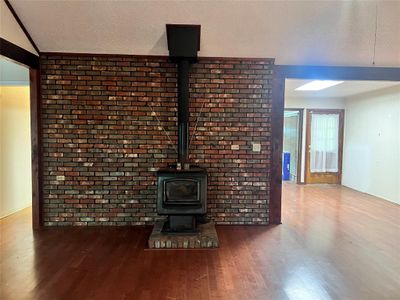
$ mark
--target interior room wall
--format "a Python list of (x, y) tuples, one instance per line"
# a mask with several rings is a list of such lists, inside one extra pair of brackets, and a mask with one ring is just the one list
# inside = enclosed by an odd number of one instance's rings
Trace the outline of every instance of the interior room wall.
[[(61, 54), (43, 54), (41, 58), (43, 169), (43, 218), (46, 226), (134, 225), (153, 224), (156, 217), (156, 170), (177, 162), (177, 67), (165, 57), (67, 55)], [(219, 224), (268, 224), (269, 185), (271, 158), (271, 88), (273, 59), (241, 59), (201, 58), (192, 67), (190, 73), (190, 161), (208, 170), (208, 216)], [(253, 151), (252, 143), (261, 145), (260, 151)]]
[(347, 98), (345, 104), (344, 150), (343, 157), (343, 167), (342, 184), (359, 191), (363, 192), (400, 204), (400, 87), (398, 86)]
[(32, 201), (31, 174), (31, 150), (30, 127), (30, 111), (29, 86), (0, 86), (0, 198), (0, 217), (4, 217), (26, 207), (30, 206)]
[(324, 109), (344, 109), (345, 107), (345, 99), (341, 98), (330, 98), (326, 97), (322, 98), (303, 98), (285, 97), (285, 108), (296, 108), (317, 109), (315, 108)]
[(5, 86), (29, 86), (29, 73), (27, 67), (26, 67), (8, 59), (0, 58), (0, 85)]
[(9, 9), (3, 0), (0, 0), (0, 37), (34, 54), (38, 54), (17, 22)]
[(305, 164), (306, 142), (306, 126), (307, 122), (306, 117), (307, 119), (306, 109), (345, 109), (345, 99), (341, 98), (305, 98), (285, 97), (285, 108), (295, 108), (304, 109), (303, 117), (302, 132), (302, 138), (301, 161), (301, 178), (300, 182), (304, 183), (305, 179)]

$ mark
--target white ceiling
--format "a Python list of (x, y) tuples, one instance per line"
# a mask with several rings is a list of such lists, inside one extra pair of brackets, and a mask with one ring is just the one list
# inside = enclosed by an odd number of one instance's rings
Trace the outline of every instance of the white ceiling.
[(374, 50), (375, 22), (376, 7), (378, 10), (378, 21), (376, 45), (376, 66), (400, 66), (400, 1), (244, 1), (222, 1), (218, 0), (190, 1), (129, 1), (113, 0), (95, 1), (81, 0), (75, 1), (9, 0), (41, 51), (95, 53), (144, 54), (164, 55), (168, 54), (165, 30), (165, 23), (202, 24), (200, 56), (261, 57), (276, 58), (276, 63), (282, 64), (371, 66)]
[(285, 97), (298, 98), (346, 98), (360, 94), (380, 90), (387, 88), (396, 86), (400, 86), (400, 81), (345, 81), (342, 83), (332, 87), (318, 91), (295, 91), (295, 89), (313, 80), (291, 79), (287, 79), (285, 83)]

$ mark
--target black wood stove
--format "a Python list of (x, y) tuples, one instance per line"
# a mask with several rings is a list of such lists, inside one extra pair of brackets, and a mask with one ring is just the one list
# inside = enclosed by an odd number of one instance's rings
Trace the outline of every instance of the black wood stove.
[(178, 164), (161, 169), (157, 173), (158, 181), (157, 210), (158, 214), (169, 216), (163, 227), (163, 232), (175, 233), (196, 232), (196, 222), (199, 220), (204, 220), (207, 209), (207, 173), (205, 169), (191, 165), (188, 158), (189, 138), (189, 76), (190, 64), (197, 62), (197, 52), (200, 48), (200, 25), (183, 25), (167, 24), (167, 33), (168, 47), (171, 61), (177, 63), (178, 73)]
[(199, 219), (203, 220), (207, 210), (207, 174), (204, 169), (196, 167), (192, 167), (188, 170), (178, 170), (171, 168), (160, 169), (157, 174), (158, 178), (157, 212), (161, 215), (168, 215), (168, 219), (164, 226), (163, 231), (170, 232), (192, 232), (196, 231), (196, 223)]

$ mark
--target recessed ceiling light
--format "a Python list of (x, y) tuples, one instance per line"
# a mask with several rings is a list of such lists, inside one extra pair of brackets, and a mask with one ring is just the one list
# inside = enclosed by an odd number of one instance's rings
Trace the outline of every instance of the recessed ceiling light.
[(323, 80), (314, 80), (299, 87), (294, 90), (299, 91), (316, 91), (324, 89), (343, 83), (345, 81), (341, 81)]

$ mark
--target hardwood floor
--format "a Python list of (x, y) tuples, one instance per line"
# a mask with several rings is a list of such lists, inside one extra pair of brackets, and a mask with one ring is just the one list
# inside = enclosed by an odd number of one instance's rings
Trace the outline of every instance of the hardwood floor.
[(283, 224), (278, 226), (219, 226), (217, 230), (220, 238), (221, 248), (216, 250), (144, 250), (151, 227), (100, 228), (46, 228), (37, 232), (31, 232), (30, 210), (26, 210), (0, 221), (1, 235), (1, 282), (0, 299), (200, 299), (392, 299), (400, 299), (400, 206), (339, 186), (304, 186), (284, 184), (283, 198)]

